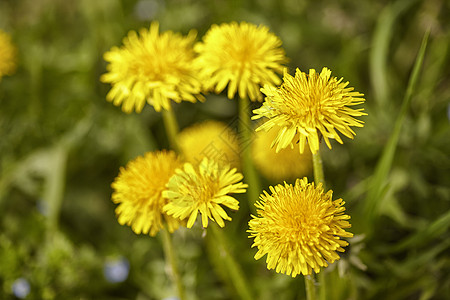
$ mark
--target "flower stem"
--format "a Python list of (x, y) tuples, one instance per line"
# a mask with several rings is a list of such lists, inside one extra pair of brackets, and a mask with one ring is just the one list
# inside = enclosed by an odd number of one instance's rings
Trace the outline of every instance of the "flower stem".
[(250, 290), (250, 286), (247, 281), (241, 267), (232, 255), (228, 246), (228, 242), (223, 230), (213, 224), (209, 226), (210, 230), (207, 230), (212, 233), (213, 237), (217, 244), (218, 251), (221, 255), (220, 259), (225, 267), (235, 289), (240, 298), (244, 300), (250, 300), (255, 299), (252, 294)]
[(316, 187), (321, 182), (325, 190), (325, 182), (324, 178), (323, 165), (320, 153), (320, 151), (316, 152), (318, 153), (312, 155), (313, 162), (314, 180)]
[[(313, 161), (314, 181), (316, 186), (322, 183), (323, 188), (325, 191), (325, 183), (322, 159), (320, 153), (320, 148), (312, 157)], [(319, 295), (320, 299), (324, 299), (324, 297), (326, 297), (327, 290), (326, 292), (326, 275), (324, 271), (318, 275), (320, 276), (316, 279), (319, 281), (320, 280), (319, 290), (320, 294)], [(315, 288), (314, 291), (314, 298), (310, 299), (316, 299), (315, 292)], [(307, 287), (307, 294), (308, 292), (308, 285)], [(305, 280), (308, 281), (306, 278), (305, 276)]]
[[(171, 235), (166, 227), (163, 227), (162, 234), (163, 246), (166, 258), (170, 264), (171, 270), (170, 274), (172, 278), (172, 281), (176, 283), (178, 294), (179, 300), (185, 300), (186, 298), (184, 288), (179, 271), (178, 270), (177, 261)], [(177, 137), (179, 130), (178, 123), (172, 107), (169, 107), (169, 110), (162, 109), (162, 115), (168, 140), (171, 148), (178, 153), (181, 151), (178, 142)]]
[(305, 281), (306, 295), (306, 299), (309, 300), (315, 300), (317, 299), (316, 294), (316, 290), (315, 283), (314, 274), (309, 275), (305, 276), (304, 275)]
[(175, 152), (180, 153), (180, 149), (178, 144), (177, 137), (179, 130), (178, 122), (177, 122), (173, 109), (172, 110), (171, 106), (169, 110), (162, 109), (162, 116), (170, 146)]
[(256, 170), (254, 166), (251, 154), (252, 137), (253, 129), (251, 125), (250, 112), (249, 113), (250, 105), (248, 98), (239, 98), (239, 128), (241, 147), (241, 161), (245, 179), (249, 186), (247, 191), (249, 207), (252, 213), (256, 214), (256, 210), (254, 203), (258, 200), (261, 190), (261, 186), (260, 179)]
[(60, 214), (61, 207), (63, 202), (66, 176), (66, 172), (67, 156), (68, 155), (66, 147), (61, 143), (56, 146), (52, 155), (53, 161), (53, 167), (47, 175), (46, 181), (44, 198), (48, 204), (48, 219), (47, 217), (48, 228), (51, 234), (55, 233), (58, 228), (58, 221)]
[(183, 285), (180, 274), (178, 270), (177, 261), (171, 235), (165, 226), (162, 230), (162, 237), (163, 247), (166, 259), (170, 264), (170, 271), (171, 269), (170, 276), (172, 277), (172, 281), (176, 284), (179, 300), (184, 300), (186, 299)]

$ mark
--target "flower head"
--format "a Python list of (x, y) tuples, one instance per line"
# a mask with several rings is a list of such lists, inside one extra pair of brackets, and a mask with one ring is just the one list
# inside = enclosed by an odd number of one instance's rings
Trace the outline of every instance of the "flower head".
[(303, 154), (299, 154), (298, 145), (296, 144), (292, 147), (288, 147), (277, 152), (271, 146), (272, 142), (278, 133), (279, 127), (275, 126), (267, 132), (260, 131), (256, 132), (252, 145), (252, 155), (255, 165), (264, 176), (272, 180), (277, 181), (296, 178), (305, 176), (312, 171), (312, 157), (311, 152), (307, 148)]
[(280, 129), (277, 136), (274, 140), (272, 146), (276, 145), (276, 152), (291, 145), (295, 136), (299, 134), (299, 149), (302, 154), (307, 140), (311, 151), (314, 155), (318, 151), (320, 137), (323, 137), (327, 145), (331, 149), (330, 139), (336, 139), (339, 143), (343, 143), (336, 130), (349, 138), (353, 138), (355, 133), (349, 126), (362, 127), (364, 122), (354, 118), (365, 115), (362, 109), (353, 109), (349, 107), (364, 103), (363, 94), (353, 91), (353, 87), (347, 87), (349, 83), (331, 76), (331, 71), (324, 67), (319, 75), (312, 68), (308, 75), (297, 68), (295, 78), (285, 72), (282, 85), (277, 88), (266, 85), (261, 91), (267, 96), (261, 108), (252, 111), (256, 114), (251, 119), (258, 119), (264, 117), (269, 119), (256, 130), (268, 130), (277, 125)]
[(201, 90), (201, 84), (197, 78), (193, 63), (194, 53), (192, 46), (196, 37), (196, 33), (191, 31), (187, 37), (170, 31), (159, 33), (159, 24), (155, 22), (150, 25), (150, 30), (144, 29), (139, 30), (140, 37), (135, 31), (130, 31), (128, 35), (123, 41), (123, 47), (114, 47), (104, 54), (104, 59), (110, 63), (107, 67), (108, 73), (102, 75), (101, 82), (112, 83), (112, 88), (107, 95), (107, 100), (118, 106), (122, 104), (122, 111), (129, 113), (133, 111), (140, 112), (146, 103), (152, 105), (157, 112), (162, 109), (170, 110), (170, 100), (177, 102), (186, 101), (195, 102), (199, 100), (203, 101), (203, 97), (199, 94)]
[(16, 61), (17, 51), (16, 47), (12, 43), (10, 35), (0, 30), (0, 80), (5, 75), (11, 75), (15, 71), (16, 67)]
[(324, 192), (321, 183), (317, 187), (312, 183), (308, 183), (306, 178), (296, 180), (294, 186), (287, 184), (270, 187), (271, 194), (264, 191), (256, 205), (258, 216), (253, 216), (249, 223), (250, 231), (250, 237), (255, 239), (252, 246), (259, 248), (254, 259), (258, 259), (267, 254), (267, 269), (274, 269), (279, 273), (284, 273), (293, 277), (299, 274), (307, 275), (311, 274), (313, 270), (318, 273), (321, 267), (327, 266), (340, 258), (336, 251), (344, 252), (343, 247), (349, 244), (339, 237), (353, 237), (352, 233), (346, 232), (345, 229), (352, 227), (347, 220), (351, 217), (344, 214), (343, 199), (332, 200), (332, 191)]
[(150, 152), (138, 157), (134, 160), (129, 162), (125, 168), (121, 167), (119, 175), (112, 184), (114, 191), (112, 195), (112, 199), (114, 203), (119, 204), (116, 209), (118, 221), (121, 225), (129, 225), (135, 233), (149, 234), (154, 237), (159, 230), (163, 228), (163, 220), (167, 223), (169, 231), (172, 232), (179, 227), (180, 223), (179, 221), (165, 214), (162, 210), (163, 206), (169, 201), (161, 196), (171, 176), (175, 173), (175, 169), (182, 167), (182, 162), (173, 151), (158, 151), (156, 152)]
[(198, 164), (205, 157), (211, 160), (214, 160), (222, 165), (228, 165), (238, 168), (240, 160), (239, 155), (239, 145), (237, 135), (234, 131), (225, 124), (218, 121), (209, 120), (201, 123), (198, 123), (183, 130), (178, 136), (178, 143), (187, 162)]
[(213, 25), (203, 38), (203, 42), (197, 43), (194, 48), (199, 54), (197, 62), (201, 69), (200, 74), (206, 89), (220, 93), (228, 84), (228, 98), (232, 99), (237, 92), (241, 98), (249, 97), (253, 101), (263, 101), (260, 89), (264, 84), (274, 85), (281, 82), (276, 73), (282, 73), (283, 68), (281, 64), (286, 62), (285, 52), (281, 47), (281, 41), (277, 36), (269, 32), (268, 28), (262, 25), (258, 26), (244, 22), (238, 24), (233, 22), (229, 24)]
[(247, 184), (240, 182), (243, 178), (242, 174), (236, 172), (236, 169), (220, 166), (212, 160), (205, 158), (196, 167), (190, 163), (185, 163), (183, 169), (178, 169), (167, 185), (167, 190), (163, 192), (163, 196), (170, 200), (168, 204), (164, 206), (164, 211), (169, 215), (182, 220), (188, 219), (187, 224), (188, 229), (192, 227), (200, 211), (202, 218), (202, 225), (205, 229), (208, 225), (208, 218), (215, 221), (221, 227), (225, 227), (224, 220), (232, 220), (221, 206), (222, 205), (236, 211), (239, 209), (239, 201), (227, 194), (234, 193), (245, 193)]

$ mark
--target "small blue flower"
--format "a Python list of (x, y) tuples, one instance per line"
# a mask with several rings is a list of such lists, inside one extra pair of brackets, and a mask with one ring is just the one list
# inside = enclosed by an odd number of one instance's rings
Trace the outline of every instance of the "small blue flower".
[(165, 5), (164, 1), (158, 0), (141, 0), (136, 3), (136, 4), (134, 8), (134, 11), (136, 15), (140, 21), (148, 21), (154, 19), (157, 14), (162, 12), (163, 10), (164, 12)]
[(123, 257), (120, 257), (120, 258), (112, 260), (105, 262), (103, 272), (104, 270), (104, 275), (107, 281), (113, 283), (117, 283), (125, 281), (128, 277), (130, 267), (129, 263), (127, 259)]
[(23, 299), (27, 297), (27, 296), (30, 292), (30, 285), (28, 281), (24, 278), (19, 278), (15, 280), (12, 285), (12, 291), (14, 295), (18, 298)]
[(41, 199), (37, 201), (36, 206), (40, 214), (41, 213), (43, 216), (48, 217), (49, 215), (49, 207), (48, 202), (42, 199)]

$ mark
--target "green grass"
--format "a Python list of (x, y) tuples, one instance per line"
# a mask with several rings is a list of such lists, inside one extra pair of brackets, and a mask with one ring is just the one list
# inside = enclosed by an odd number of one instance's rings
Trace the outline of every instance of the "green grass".
[[(15, 299), (10, 286), (21, 276), (31, 284), (28, 299), (159, 299), (175, 295), (175, 288), (166, 272), (162, 245), (159, 238), (135, 235), (129, 227), (119, 225), (115, 217), (110, 185), (127, 161), (148, 151), (169, 147), (162, 116), (148, 106), (139, 114), (126, 115), (104, 99), (109, 87), (98, 80), (107, 69), (102, 54), (120, 42), (128, 31), (150, 26), (150, 19), (159, 21), (162, 29), (185, 33), (195, 28), (201, 37), (212, 24), (243, 20), (266, 25), (281, 38), (288, 57), (290, 70), (329, 67), (337, 77), (342, 77), (366, 96), (364, 127), (357, 129), (355, 140), (345, 139), (343, 145), (333, 142), (333, 150), (322, 148), (325, 179), (335, 198), (344, 198), (354, 233), (362, 240), (352, 243), (339, 262), (326, 269), (327, 299), (447, 299), (450, 294), (449, 218), (450, 198), (450, 122), (448, 114), (450, 94), (450, 38), (449, 3), (443, 0), (387, 1), (231, 1), (155, 0), (158, 9), (148, 13), (149, 19), (140, 19), (136, 13), (137, 1), (100, 0), (96, 1), (45, 1), (5, 0), (0, 2), (0, 29), (10, 33), (19, 51), (18, 70), (11, 76), (3, 77), (0, 83), (0, 252), (0, 299)], [(188, 299), (240, 299), (234, 282), (225, 271), (213, 239), (197, 227), (190, 230), (179, 230), (172, 237)], [(223, 233), (232, 243), (229, 250), (239, 263), (257, 299), (305, 299), (304, 280), (266, 270), (264, 258), (256, 262), (247, 234), (249, 211), (244, 197), (240, 197), (242, 209), (233, 214)], [(225, 99), (224, 95), (208, 95), (205, 103), (173, 105), (181, 129), (199, 120), (216, 119), (232, 124), (238, 114), (238, 102)], [(109, 283), (103, 276), (104, 263), (123, 256), (130, 262), (130, 274), (123, 283)], [(263, 188), (277, 183), (263, 179)]]

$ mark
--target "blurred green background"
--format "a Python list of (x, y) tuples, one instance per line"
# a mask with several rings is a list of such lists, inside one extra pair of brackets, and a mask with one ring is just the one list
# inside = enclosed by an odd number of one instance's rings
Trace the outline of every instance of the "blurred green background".
[[(18, 67), (15, 75), (4, 77), (0, 82), (0, 281), (0, 299), (13, 299), (26, 295), (26, 299), (163, 299), (175, 295), (173, 286), (167, 276), (159, 237), (136, 236), (130, 228), (118, 225), (115, 217), (110, 185), (122, 165), (147, 151), (169, 147), (160, 116), (148, 105), (141, 114), (127, 115), (104, 99), (109, 87), (99, 82), (99, 76), (107, 70), (101, 55), (113, 46), (119, 46), (127, 31), (149, 26), (152, 20), (159, 20), (161, 31), (170, 30), (186, 33), (192, 29), (197, 30), (200, 38), (213, 23), (244, 21), (266, 25), (281, 38), (288, 57), (290, 70), (329, 67), (335, 76), (350, 81), (350, 86), (365, 94), (366, 126), (357, 130), (355, 139), (333, 144), (333, 150), (323, 149), (326, 182), (336, 197), (342, 197), (352, 218), (352, 231), (357, 235), (341, 261), (330, 268), (327, 299), (450, 299), (450, 237), (449, 233), (450, 217), (450, 107), (450, 2), (442, 0), (354, 1), (261, 0), (243, 1), (143, 0), (139, 1), (99, 0), (60, 1), (54, 0), (0, 0), (0, 29), (9, 33), (18, 49)], [(220, 272), (220, 262), (204, 260), (205, 253), (217, 257), (198, 229), (177, 231), (174, 238), (189, 299), (236, 299), (236, 293), (229, 285), (227, 275)], [(235, 214), (226, 229), (258, 299), (302, 299), (304, 292), (302, 277), (295, 279), (266, 270), (264, 259), (253, 261), (255, 252), (246, 236), (248, 214), (244, 209)], [(206, 119), (217, 119), (229, 123), (236, 119), (237, 103), (220, 95), (208, 95), (205, 103), (174, 105), (181, 128)], [(422, 68), (410, 102), (406, 109), (393, 159), (381, 167), (379, 163), (399, 116), (411, 72), (424, 35), (429, 28), (430, 34)], [(378, 181), (373, 178), (378, 165), (379, 170)], [(381, 193), (369, 193), (379, 188)]]

